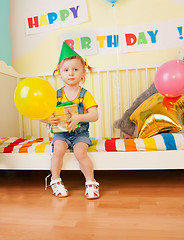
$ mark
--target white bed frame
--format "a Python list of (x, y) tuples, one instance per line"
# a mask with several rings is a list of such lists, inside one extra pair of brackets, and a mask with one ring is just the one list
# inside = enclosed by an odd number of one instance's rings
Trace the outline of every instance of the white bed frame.
[[(179, 150), (177, 151), (156, 151), (134, 152), (90, 152), (88, 153), (93, 162), (95, 170), (122, 170), (167, 169), (184, 169), (184, 151)], [(0, 99), (0, 108), (1, 116), (4, 115), (0, 119), (0, 137), (23, 137), (22, 122), (22, 116), (20, 115), (15, 107), (13, 97), (13, 93), (18, 82), (23, 78), (28, 77), (29, 75), (24, 76), (17, 74), (13, 68), (9, 66), (9, 67), (2, 61), (0, 61), (0, 82), (1, 86)], [(9, 170), (50, 170), (50, 162), (51, 154), (47, 153), (0, 153), (0, 169)], [(73, 154), (68, 152), (64, 157), (63, 170), (79, 170), (79, 165)], [(137, 72), (139, 67), (123, 68), (126, 76), (127, 90), (129, 90), (129, 77), (128, 73), (129, 69), (135, 69), (136, 82), (138, 77)], [(101, 71), (106, 71), (107, 77), (108, 78), (111, 71), (119, 72), (119, 68), (112, 69), (97, 69), (96, 74), (99, 81)], [(41, 74), (33, 74), (29, 76), (40, 76), (45, 78), (53, 73), (43, 73)], [(99, 98), (99, 115), (102, 116), (101, 107), (102, 103), (102, 99)], [(113, 120), (111, 115), (109, 114), (110, 119), (107, 124), (112, 127)], [(146, 80), (148, 77), (148, 71), (147, 73), (148, 66), (142, 67), (140, 69), (144, 69), (146, 74)], [(127, 93), (128, 101), (127, 107), (129, 107), (133, 99), (129, 101), (129, 94)], [(120, 103), (120, 99), (118, 99), (118, 111), (120, 112), (121, 105)], [(153, 68), (156, 70), (158, 66), (149, 66), (149, 68)], [(102, 129), (102, 122), (100, 119), (100, 129)], [(117, 84), (119, 84), (118, 74), (117, 75)], [(111, 137), (114, 132), (110, 129)], [(146, 85), (149, 86), (149, 81), (147, 80)], [(38, 136), (40, 133), (40, 129), (38, 129)], [(111, 110), (112, 106), (110, 106), (109, 111)], [(120, 117), (122, 112), (117, 116)], [(89, 131), (93, 132), (93, 128)], [(137, 90), (137, 96), (139, 93)], [(112, 94), (109, 91), (108, 94)]]

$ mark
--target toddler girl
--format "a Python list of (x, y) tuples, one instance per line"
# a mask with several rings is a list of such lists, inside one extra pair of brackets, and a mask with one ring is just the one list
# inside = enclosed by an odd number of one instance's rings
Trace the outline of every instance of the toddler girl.
[[(67, 149), (69, 148), (73, 149), (74, 154), (79, 163), (81, 171), (84, 175), (86, 181), (85, 184), (86, 189), (85, 194), (86, 199), (94, 199), (99, 197), (99, 184), (94, 178), (94, 171), (92, 162), (87, 153), (88, 146), (92, 145), (91, 141), (89, 138), (89, 122), (94, 122), (98, 120), (98, 116), (97, 105), (93, 97), (90, 92), (80, 86), (80, 83), (84, 81), (86, 72), (85, 67), (87, 65), (81, 56), (79, 55), (71, 48), (64, 42), (62, 48), (60, 57), (58, 65), (56, 69), (53, 74), (54, 75), (58, 73), (64, 83), (64, 87), (58, 90), (57, 91), (57, 98), (58, 100), (57, 105), (65, 102), (70, 101), (78, 105), (78, 114), (70, 112), (71, 116), (69, 120), (67, 121), (68, 125), (67, 132), (55, 133), (54, 138), (52, 142), (53, 151), (53, 155), (51, 161), (51, 180), (50, 185), (53, 191), (53, 194), (58, 197), (67, 197), (69, 193), (65, 187), (60, 176), (60, 172), (62, 167), (63, 157)], [(54, 114), (48, 119), (42, 121), (48, 124), (57, 125), (60, 121), (60, 119), (54, 116)], [(90, 71), (91, 71), (91, 67), (87, 66)], [(78, 129), (77, 127), (79, 122), (80, 124)]]

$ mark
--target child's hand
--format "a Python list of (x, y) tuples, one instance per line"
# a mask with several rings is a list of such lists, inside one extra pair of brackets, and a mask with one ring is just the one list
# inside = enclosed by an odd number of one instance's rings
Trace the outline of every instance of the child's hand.
[(54, 116), (54, 114), (53, 114), (46, 120), (44, 121), (48, 124), (54, 125), (58, 125), (60, 122), (60, 118)]
[(71, 118), (65, 122), (70, 124), (69, 125), (67, 129), (69, 132), (70, 134), (71, 131), (75, 131), (76, 127), (77, 128), (79, 121), (80, 123), (80, 118), (79, 114), (71, 112), (72, 111), (67, 111), (71, 114)]

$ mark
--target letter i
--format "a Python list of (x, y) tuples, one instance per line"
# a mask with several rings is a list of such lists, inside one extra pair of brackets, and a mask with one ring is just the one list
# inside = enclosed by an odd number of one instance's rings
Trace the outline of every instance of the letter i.
[(74, 39), (75, 45), (75, 49), (78, 50), (80, 49), (80, 38), (76, 38)]

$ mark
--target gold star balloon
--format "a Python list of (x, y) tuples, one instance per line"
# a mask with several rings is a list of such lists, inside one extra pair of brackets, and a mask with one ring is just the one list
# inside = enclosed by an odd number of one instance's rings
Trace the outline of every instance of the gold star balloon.
[(171, 98), (165, 97), (159, 93), (156, 93), (143, 102), (132, 114), (129, 119), (136, 124), (138, 129), (137, 134), (137, 138), (147, 138), (162, 132), (177, 132), (183, 129), (182, 123), (182, 119), (184, 107), (184, 95), (178, 96), (180, 97)]

